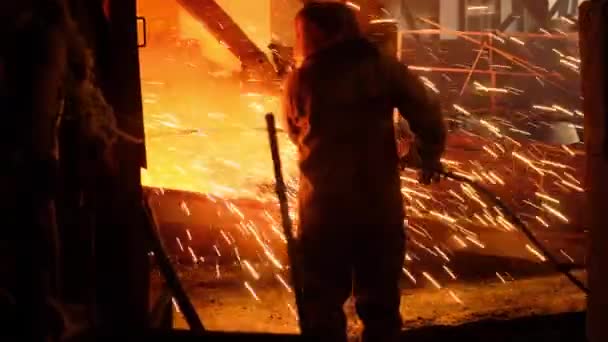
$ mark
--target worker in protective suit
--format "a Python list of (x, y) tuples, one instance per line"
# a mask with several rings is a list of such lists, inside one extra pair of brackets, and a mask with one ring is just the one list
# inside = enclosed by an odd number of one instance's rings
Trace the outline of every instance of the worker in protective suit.
[(321, 341), (347, 341), (346, 322), (343, 305), (353, 291), (356, 302), (356, 310), (364, 325), (363, 341), (397, 341), (402, 325), (399, 309), (400, 301), (399, 280), (405, 252), (404, 207), (400, 189), (399, 164), (393, 121), (394, 107), (407, 119), (416, 138), (413, 148), (420, 157), (421, 181), (428, 184), (436, 178), (445, 144), (446, 132), (439, 106), (429, 99), (422, 83), (394, 58), (383, 55), (362, 36), (354, 14), (350, 8), (340, 3), (313, 3), (306, 4), (296, 17), (297, 54), (302, 56), (299, 67), (289, 77), (285, 89), (284, 111), (288, 133), (298, 148), (300, 169), (298, 259), (301, 272), (303, 296), (301, 324), (305, 335)]

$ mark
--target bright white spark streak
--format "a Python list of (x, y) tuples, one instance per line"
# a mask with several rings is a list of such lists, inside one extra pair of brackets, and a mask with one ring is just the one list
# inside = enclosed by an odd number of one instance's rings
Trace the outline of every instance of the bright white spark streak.
[(181, 311), (175, 299), (175, 298), (172, 297), (172, 303), (176, 312), (179, 313), (181, 313)]
[(509, 39), (520, 45), (525, 46), (525, 42), (515, 37), (510, 37)]
[(483, 146), (483, 150), (487, 152), (489, 154), (496, 159), (500, 158), (499, 157), (498, 155), (487, 146)]
[(465, 242), (465, 241), (461, 239), (461, 238), (456, 235), (453, 235), (453, 239), (463, 248), (469, 247), (468, 246)]
[(279, 269), (282, 270), (284, 269), (283, 265), (282, 265), (272, 252), (265, 248), (264, 251), (265, 254), (274, 266)]
[(560, 253), (566, 257), (571, 263), (573, 263), (576, 261), (562, 249), (560, 249)]
[(259, 274), (249, 262), (248, 260), (243, 260), (243, 265), (245, 265), (245, 266), (254, 279), (258, 280), (260, 279), (260, 275)]
[(182, 201), (180, 204), (180, 208), (183, 210), (186, 215), (187, 216), (191, 216), (191, 213), (186, 203), (187, 202)]
[(256, 301), (260, 302), (260, 298), (257, 295), (254, 290), (249, 284), (246, 280), (244, 283), (244, 285)]
[(448, 291), (448, 292), (451, 297), (459, 304), (463, 305), (465, 303), (451, 290)]
[(548, 223), (542, 218), (539, 216), (535, 216), (536, 220), (541, 223), (541, 224), (547, 228), (549, 228), (550, 227)]
[(433, 284), (437, 289), (441, 289), (442, 288), (440, 284), (428, 273), (426, 272), (422, 272), (423, 276)]
[(506, 280), (501, 276), (499, 272), (496, 272), (497, 277), (499, 278), (502, 283), (506, 283)]
[(432, 247), (448, 262), (450, 261), (449, 257), (438, 247), (436, 246)]
[(536, 196), (545, 200), (556, 204), (560, 204), (560, 201), (546, 194), (538, 192), (535, 193)]
[(557, 109), (552, 107), (550, 107), (539, 105), (534, 105), (533, 108), (536, 109), (551, 112), (557, 112)]
[(370, 24), (374, 24), (391, 23), (397, 23), (397, 20), (395, 19), (376, 19), (369, 21)]
[(291, 293), (292, 291), (291, 287), (288, 284), (281, 275), (277, 274), (275, 274), (276, 279), (284, 286), (287, 291)]
[(220, 233), (228, 245), (232, 245), (232, 242), (223, 230), (220, 230)]
[(452, 270), (445, 265), (443, 265), (443, 269), (448, 273), (453, 280), (456, 280), (457, 278), (455, 274), (454, 274)]
[(533, 162), (527, 158), (521, 155), (517, 152), (512, 152), (512, 155), (518, 159), (523, 162), (538, 173), (544, 176), (544, 174), (542, 170), (541, 170), (533, 164)]
[(350, 1), (347, 1), (345, 4), (350, 7), (358, 11), (362, 10), (361, 9), (361, 7), (357, 4)]
[(574, 116), (575, 114), (571, 111), (564, 108), (558, 105), (553, 105), (552, 107), (556, 109), (556, 110), (561, 112), (569, 116)]
[(460, 106), (456, 104), (454, 104), (453, 107), (458, 111), (463, 114), (468, 115), (466, 116), (471, 116), (471, 113), (467, 111), (467, 110)]
[(536, 256), (543, 262), (547, 261), (546, 260), (545, 256), (537, 250), (533, 248), (533, 247), (528, 244), (525, 245), (527, 246), (525, 246), (527, 250)]
[(571, 156), (576, 156), (576, 153), (569, 148), (568, 146), (564, 145), (562, 145), (562, 149), (563, 149)]
[(190, 253), (193, 260), (193, 263), (196, 264), (198, 263), (198, 259), (193, 250), (189, 245), (188, 247), (189, 253)]
[(405, 268), (402, 268), (403, 271), (406, 276), (415, 284), (417, 283), (417, 282), (414, 276), (404, 267)]
[(451, 189), (447, 191), (449, 192), (447, 193), (449, 193), (463, 203), (465, 203), (465, 202), (464, 198), (463, 198)]
[(569, 223), (569, 219), (556, 209), (544, 203), (542, 205), (543, 208), (566, 223)]
[(570, 188), (579, 192), (584, 192), (584, 189), (579, 186), (576, 185), (572, 183), (562, 179), (561, 182), (564, 185)]
[(479, 241), (475, 239), (470, 236), (466, 236), (465, 239), (469, 240), (471, 242), (479, 247), (479, 248), (484, 249), (485, 247), (485, 245)]
[(560, 163), (557, 163), (552, 161), (546, 160), (542, 160), (540, 161), (543, 165), (544, 164), (559, 168), (564, 169), (568, 168), (568, 166)]
[(181, 251), (184, 252), (184, 249), (180, 239), (178, 238), (180, 237), (176, 237), (176, 240)]

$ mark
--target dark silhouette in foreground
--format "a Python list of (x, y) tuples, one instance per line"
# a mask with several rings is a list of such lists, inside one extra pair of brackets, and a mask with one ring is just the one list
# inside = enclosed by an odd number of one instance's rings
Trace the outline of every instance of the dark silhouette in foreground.
[(304, 315), (301, 319), (304, 334), (320, 340), (346, 341), (346, 321), (342, 306), (353, 291), (356, 299), (357, 311), (365, 326), (362, 338), (366, 341), (392, 341), (398, 339), (402, 323), (399, 311), (400, 296), (399, 279), (405, 251), (404, 211), (398, 167), (399, 161), (395, 137), (393, 113), (396, 107), (409, 124), (416, 137), (414, 149), (420, 160), (422, 182), (429, 183), (434, 179), (445, 145), (446, 133), (439, 106), (428, 98), (423, 85), (396, 59), (382, 54), (376, 47), (362, 36), (354, 13), (342, 3), (313, 3), (306, 4), (296, 18), (297, 51), (304, 58), (301, 66), (291, 74), (286, 86), (285, 113), (289, 135), (299, 150), (300, 183), (299, 196), (299, 233), (298, 250), (303, 292)]

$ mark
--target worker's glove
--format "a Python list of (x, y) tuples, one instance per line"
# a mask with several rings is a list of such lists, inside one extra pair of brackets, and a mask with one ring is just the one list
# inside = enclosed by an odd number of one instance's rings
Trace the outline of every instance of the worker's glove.
[(440, 181), (440, 177), (443, 171), (444, 171), (443, 166), (439, 160), (433, 162), (423, 162), (421, 167), (419, 171), (419, 181), (421, 184), (428, 185), (439, 182)]
[(428, 185), (439, 181), (441, 175), (444, 170), (443, 166), (439, 160), (431, 160), (433, 161), (423, 160), (420, 155), (416, 149), (412, 149), (408, 154), (400, 159), (400, 165), (401, 169), (410, 168), (417, 169), (419, 174), (419, 181), (421, 184)]
[(417, 169), (421, 169), (422, 161), (418, 152), (416, 148), (411, 148), (410, 149), (408, 145), (408, 151), (404, 154), (399, 154), (399, 165), (401, 170), (408, 168)]

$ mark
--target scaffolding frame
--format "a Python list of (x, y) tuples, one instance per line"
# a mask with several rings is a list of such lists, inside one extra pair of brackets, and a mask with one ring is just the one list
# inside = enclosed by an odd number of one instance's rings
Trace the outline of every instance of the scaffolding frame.
[[(497, 76), (528, 77), (536, 78), (548, 83), (557, 88), (566, 91), (564, 87), (555, 82), (564, 79), (562, 75), (556, 72), (541, 72), (540, 68), (527, 60), (505, 51), (495, 46), (494, 39), (527, 38), (574, 41), (578, 42), (579, 38), (577, 33), (565, 34), (553, 34), (520, 32), (506, 33), (502, 32), (462, 31), (449, 29), (429, 19), (417, 17), (417, 19), (435, 28), (432, 29), (407, 29), (398, 31), (398, 45), (397, 58), (403, 62), (403, 39), (406, 34), (415, 37), (423, 35), (440, 35), (445, 34), (452, 35), (476, 45), (480, 48), (471, 68), (458, 68), (412, 65), (407, 66), (411, 70), (429, 72), (436, 72), (458, 74), (467, 74), (467, 78), (461, 87), (460, 96), (462, 96), (471, 80), (472, 76), (476, 74), (489, 75), (491, 88), (497, 90)], [(526, 70), (525, 72), (498, 71), (492, 68), (496, 53)], [(490, 91), (489, 95), (490, 99), (490, 110), (491, 114), (496, 114), (496, 92)], [(488, 69), (477, 68), (484, 51), (488, 51)], [(418, 42), (420, 39), (415, 38)]]

